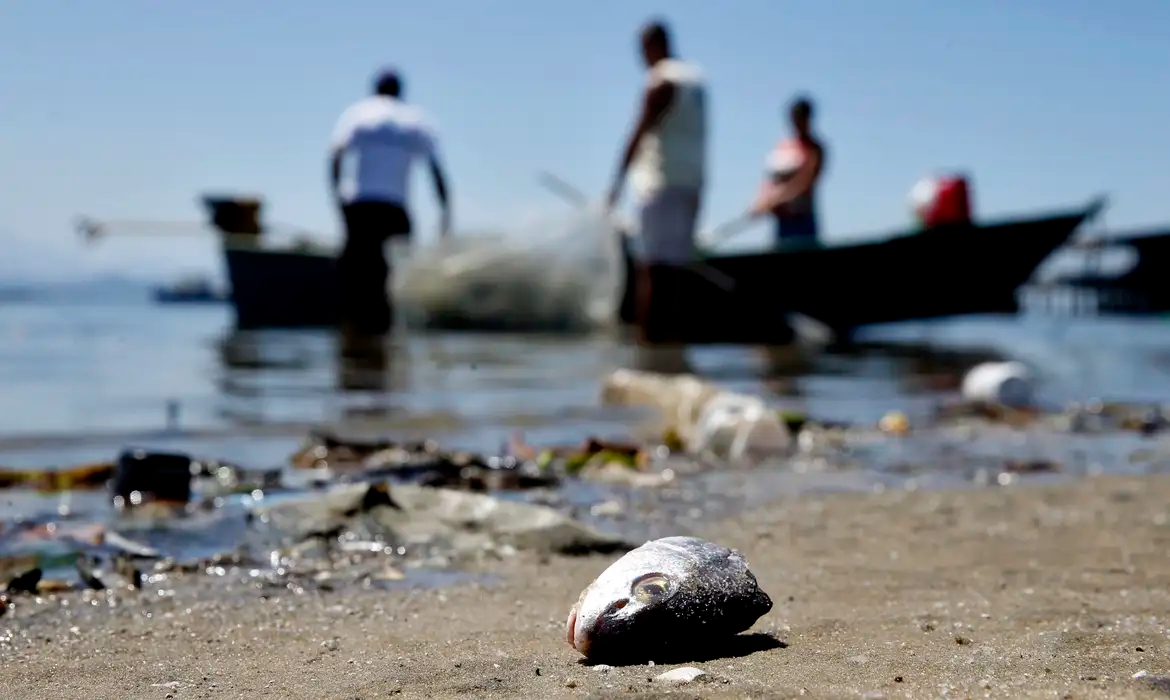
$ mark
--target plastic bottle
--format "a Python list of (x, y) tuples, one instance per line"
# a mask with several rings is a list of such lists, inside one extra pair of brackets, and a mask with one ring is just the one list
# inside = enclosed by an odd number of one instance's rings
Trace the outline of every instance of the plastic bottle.
[(668, 376), (623, 369), (613, 373), (604, 384), (602, 401), (617, 404), (654, 406), (662, 412), (689, 452), (709, 452), (720, 458), (736, 461), (786, 451), (791, 443), (791, 434), (779, 415), (759, 397), (722, 390), (691, 375)]
[(1032, 405), (1035, 391), (1035, 379), (1028, 367), (1019, 361), (989, 362), (977, 365), (967, 372), (962, 383), (961, 392), (964, 402), (998, 404), (1015, 408), (1020, 408)]
[(770, 409), (763, 400), (755, 396), (725, 392), (721, 392), (706, 403), (693, 433), (694, 437), (688, 447), (691, 452), (709, 452), (720, 458), (736, 461), (759, 458), (786, 452), (791, 444), (791, 436), (786, 425), (781, 421), (776, 411)]

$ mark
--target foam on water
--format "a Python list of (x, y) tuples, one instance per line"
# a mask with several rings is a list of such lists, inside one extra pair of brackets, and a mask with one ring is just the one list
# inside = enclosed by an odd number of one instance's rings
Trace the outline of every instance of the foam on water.
[(397, 310), (410, 326), (430, 328), (583, 332), (613, 324), (626, 280), (618, 233), (608, 219), (594, 208), (546, 217), (504, 234), (458, 235), (418, 251), (396, 268), (391, 283)]

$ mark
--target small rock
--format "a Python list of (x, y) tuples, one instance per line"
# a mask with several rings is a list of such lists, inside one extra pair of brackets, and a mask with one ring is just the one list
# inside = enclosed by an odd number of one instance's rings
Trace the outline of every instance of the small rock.
[(878, 425), (880, 431), (887, 434), (898, 436), (905, 436), (910, 430), (910, 425), (908, 417), (900, 411), (891, 411), (881, 418)]
[(337, 651), (339, 648), (339, 642), (335, 639), (330, 639), (332, 640), (327, 640), (321, 643), (321, 647), (328, 651)]
[(593, 667), (595, 671), (601, 673), (607, 673), (612, 670), (612, 666), (604, 664), (599, 664)]
[(564, 686), (567, 688), (572, 689), (577, 687), (577, 680), (570, 678), (565, 681)]
[(699, 668), (691, 667), (680, 667), (663, 673), (655, 677), (656, 682), (679, 684), (685, 684), (693, 682), (697, 680), (706, 680), (710, 678), (709, 674)]
[(600, 517), (613, 517), (623, 514), (624, 508), (621, 502), (614, 500), (609, 500), (604, 502), (598, 503), (591, 506), (590, 511), (593, 516)]
[(851, 657), (846, 660), (852, 663), (860, 665), (868, 663), (868, 657), (862, 654)]

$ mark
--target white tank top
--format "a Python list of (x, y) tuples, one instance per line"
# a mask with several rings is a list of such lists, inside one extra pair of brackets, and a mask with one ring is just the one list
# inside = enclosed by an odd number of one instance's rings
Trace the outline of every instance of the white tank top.
[(676, 86), (672, 102), (656, 127), (642, 137), (631, 169), (631, 186), (640, 198), (645, 199), (667, 187), (701, 188), (705, 178), (706, 144), (706, 102), (705, 87), (700, 71), (692, 64), (675, 59), (665, 59), (654, 65), (648, 73), (648, 87), (666, 81)]

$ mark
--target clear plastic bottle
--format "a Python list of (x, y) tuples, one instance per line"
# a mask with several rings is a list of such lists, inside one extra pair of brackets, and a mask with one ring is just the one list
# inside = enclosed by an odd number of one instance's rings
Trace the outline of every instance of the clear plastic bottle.
[(982, 363), (972, 368), (964, 377), (961, 388), (963, 401), (974, 403), (998, 404), (1015, 408), (1023, 408), (1031, 405), (1034, 401), (1035, 385), (1034, 377), (1027, 366), (1017, 361)]

